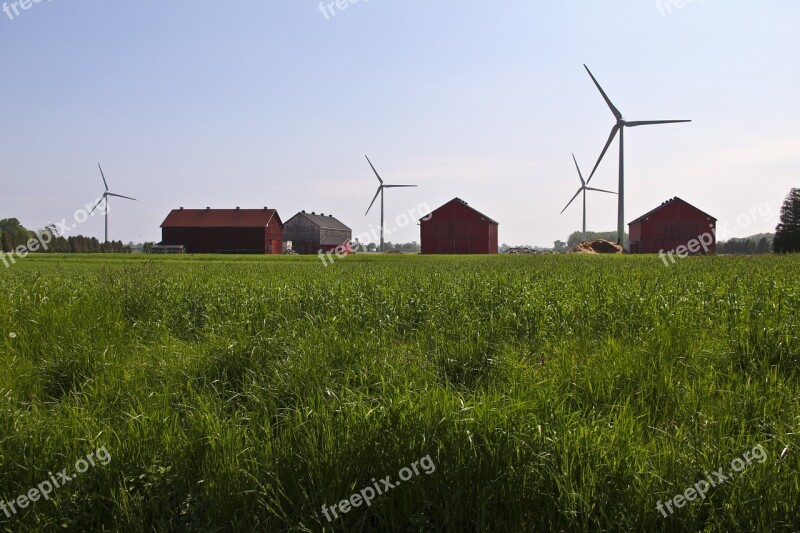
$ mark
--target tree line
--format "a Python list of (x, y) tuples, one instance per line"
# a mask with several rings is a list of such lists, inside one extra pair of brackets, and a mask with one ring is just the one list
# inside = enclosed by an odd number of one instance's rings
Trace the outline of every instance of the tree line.
[(15, 218), (0, 219), (0, 250), (4, 253), (11, 253), (21, 246), (27, 247), (30, 240), (34, 239), (40, 242), (50, 241), (46, 244), (47, 250), (42, 246), (34, 253), (130, 253), (131, 249), (120, 241), (111, 241), (107, 243), (101, 243), (97, 238), (80, 235), (65, 237), (58, 234), (55, 226), (49, 225), (44, 229), (38, 232), (28, 230)]
[(769, 254), (772, 250), (772, 245), (774, 234), (761, 234), (743, 238), (733, 238), (726, 241), (718, 241), (716, 250), (718, 254), (724, 255), (737, 254), (759, 255), (764, 254)]
[(731, 239), (726, 242), (717, 242), (717, 254), (765, 254), (771, 251), (775, 253), (795, 253), (800, 252), (800, 188), (792, 188), (785, 199), (781, 209), (780, 221), (776, 228), (775, 234), (762, 234), (743, 239)]
[[(421, 250), (419, 243), (415, 241), (408, 243), (394, 243), (391, 241), (385, 241), (384, 250), (387, 251), (397, 250), (404, 253), (419, 253)], [(353, 250), (357, 252), (362, 251), (374, 252), (378, 250), (378, 245), (375, 243), (361, 243), (356, 238), (353, 244)]]

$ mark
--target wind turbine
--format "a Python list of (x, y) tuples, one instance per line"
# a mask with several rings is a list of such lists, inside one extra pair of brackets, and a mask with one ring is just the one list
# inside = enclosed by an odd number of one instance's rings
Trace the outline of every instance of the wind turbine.
[(372, 169), (380, 183), (377, 192), (365, 214), (365, 217), (369, 212), (379, 194), (381, 197), (381, 222), (380, 247), (380, 251), (384, 252), (384, 189), (391, 188), (399, 188), (418, 187), (415, 185), (393, 185), (385, 184), (373, 165), (367, 156), (365, 156)]
[(586, 182), (583, 177), (574, 154), (572, 154), (578, 173), (582, 185), (570, 201), (562, 211), (561, 214), (566, 210), (582, 191), (583, 193), (583, 241), (586, 241), (587, 237), (586, 232), (586, 191), (594, 191), (615, 194), (614, 192), (596, 188), (588, 187)]
[(108, 216), (109, 208), (108, 197), (110, 196), (122, 198), (136, 201), (136, 199), (121, 195), (110, 192), (100, 164), (98, 164), (105, 188), (105, 190), (102, 197), (92, 209), (89, 214), (95, 211), (100, 204), (104, 201), (105, 227), (105, 243), (109, 243), (108, 236)]
[(611, 101), (586, 65), (584, 64), (585, 68), (594, 82), (608, 106), (616, 118), (616, 123), (612, 128), (611, 133), (605, 146), (599, 157), (587, 183), (591, 180), (600, 163), (614, 139), (617, 133), (619, 133), (619, 174), (618, 197), (618, 243), (625, 248), (624, 237), (624, 128), (651, 125), (677, 123), (691, 122), (691, 120), (662, 120), (640, 121), (627, 121), (623, 118), (621, 113), (614, 105)]

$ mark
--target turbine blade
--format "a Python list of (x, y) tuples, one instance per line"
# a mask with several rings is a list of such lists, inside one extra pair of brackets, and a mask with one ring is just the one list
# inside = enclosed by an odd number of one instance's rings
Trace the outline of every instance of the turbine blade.
[(375, 202), (378, 196), (381, 192), (383, 188), (382, 184), (378, 189), (369, 207), (365, 213), (365, 217), (368, 214)]
[(387, 188), (400, 188), (415, 187), (419, 187), (416, 185), (385, 185), (382, 187)]
[(599, 165), (620, 128), (617, 124), (612, 128), (611, 133), (605, 146), (598, 159), (596, 164), (593, 169), (587, 182), (590, 182)]
[(625, 122), (625, 126), (630, 127), (634, 127), (648, 125), (668, 124), (675, 123), (682, 123), (691, 122), (691, 120), (658, 120), (654, 121), (639, 121)]
[(105, 197), (105, 195), (103, 195), (103, 197), (97, 201), (97, 202), (94, 206), (90, 211), (89, 214), (90, 214), (96, 210), (102, 202)]
[(135, 201), (138, 201), (134, 198), (133, 198), (117, 194), (108, 192), (105, 194), (108, 196), (112, 196), (127, 199)]
[(614, 105), (611, 101), (586, 65), (584, 63), (584, 66), (606, 102), (612, 112), (617, 119), (622, 119), (622, 115), (618, 109)]
[(382, 185), (383, 185), (383, 181), (377, 171), (374, 166), (369, 159), (368, 156), (365, 155), (365, 156), (371, 167), (376, 176), (381, 184)]
[(100, 165), (100, 163), (98, 163), (98, 167), (99, 167), (104, 184), (105, 188), (105, 191), (108, 191), (108, 186), (102, 169)]
[(585, 182), (578, 164), (576, 159), (574, 153), (572, 154), (575, 164), (576, 168), (578, 172), (581, 182), (584, 187), (586, 186), (586, 182)]
[(571, 204), (578, 196), (583, 190), (583, 188), (580, 188), (569, 202), (561, 212), (560, 214), (564, 214), (563, 213)]
[(586, 187), (586, 190), (593, 191), (602, 192), (612, 194), (617, 194), (616, 192), (600, 189), (596, 188)]

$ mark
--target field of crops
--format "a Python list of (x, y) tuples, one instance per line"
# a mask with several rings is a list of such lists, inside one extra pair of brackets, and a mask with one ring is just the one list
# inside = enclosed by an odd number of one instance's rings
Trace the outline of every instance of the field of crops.
[[(799, 529), (800, 467), (800, 257), (689, 258), (667, 268), (657, 258), (546, 256), (479, 257), (353, 256), (324, 267), (317, 258), (179, 257), (31, 256), (0, 272), (0, 485), (1, 531), (568, 531), (629, 530), (790, 531)], [(675, 498), (717, 471), (727, 475), (698, 498)], [(734, 463), (750, 455), (742, 471), (732, 472)]]

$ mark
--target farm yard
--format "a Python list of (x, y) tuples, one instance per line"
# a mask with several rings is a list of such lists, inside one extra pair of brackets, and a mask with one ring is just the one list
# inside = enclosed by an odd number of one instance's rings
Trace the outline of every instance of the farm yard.
[[(788, 531), (800, 529), (797, 507), (800, 496), (800, 260), (796, 257), (692, 257), (667, 267), (656, 257), (516, 256), (483, 257), (351, 256), (324, 267), (316, 257), (184, 256), (162, 257), (31, 256), (0, 272), (0, 496), (9, 512), (0, 512), (0, 531), (572, 531), (627, 530)], [(108, 462), (96, 461), (42, 498), (16, 499), (67, 469), (100, 448), (107, 452)], [(678, 498), (703, 479), (718, 480), (699, 497)], [(394, 487), (379, 494), (378, 483), (389, 475)], [(350, 497), (375, 487), (369, 502)], [(426, 456), (435, 469), (416, 469)], [(747, 458), (745, 467), (731, 469), (737, 458)], [(415, 475), (398, 480), (412, 463)]]

